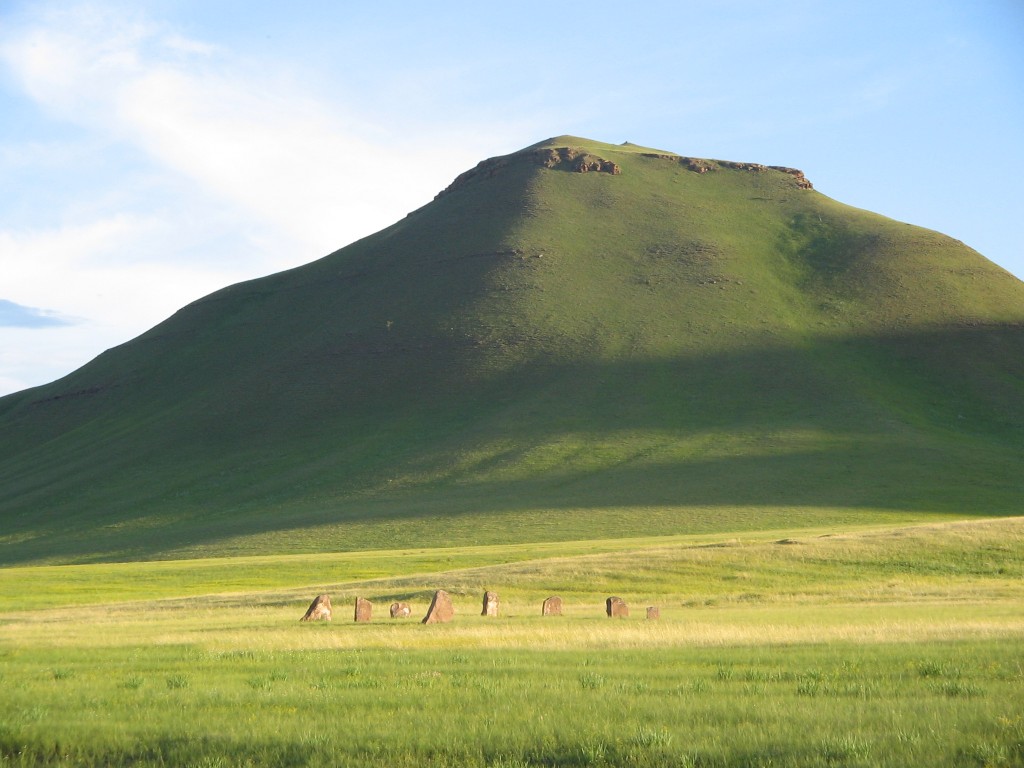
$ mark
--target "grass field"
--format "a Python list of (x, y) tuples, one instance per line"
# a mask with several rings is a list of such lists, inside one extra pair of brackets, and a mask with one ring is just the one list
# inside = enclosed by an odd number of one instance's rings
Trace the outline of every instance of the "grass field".
[[(1011, 766), (1024, 764), (1024, 518), (921, 525), (804, 529), (512, 546), (0, 569), (0, 765), (79, 765), (662, 766)], [(455, 622), (425, 627), (419, 621), (435, 588), (446, 588), (456, 599)], [(329, 591), (336, 611), (333, 623), (298, 623), (313, 595)], [(627, 599), (632, 617), (612, 621), (603, 615), (604, 599), (613, 593)], [(357, 594), (374, 601), (374, 622), (352, 623), (352, 602)], [(500, 593), (501, 617), (478, 616), (484, 589)], [(551, 593), (564, 597), (564, 617), (540, 617), (540, 602)], [(386, 606), (399, 598), (414, 606), (411, 620), (390, 621)], [(661, 620), (644, 619), (647, 605), (659, 605)]]

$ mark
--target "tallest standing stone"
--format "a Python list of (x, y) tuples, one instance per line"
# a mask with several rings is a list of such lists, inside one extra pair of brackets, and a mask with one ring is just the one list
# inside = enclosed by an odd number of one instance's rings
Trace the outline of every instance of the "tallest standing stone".
[(451, 598), (447, 592), (443, 590), (437, 590), (434, 595), (427, 613), (422, 622), (424, 624), (449, 622), (454, 618), (454, 609)]

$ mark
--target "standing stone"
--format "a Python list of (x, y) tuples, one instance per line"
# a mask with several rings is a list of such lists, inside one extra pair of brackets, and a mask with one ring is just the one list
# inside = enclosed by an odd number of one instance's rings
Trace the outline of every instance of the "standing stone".
[(655, 620), (660, 619), (660, 610), (658, 606), (649, 606), (646, 610), (646, 616), (648, 620)]
[(482, 616), (494, 617), (498, 617), (498, 611), (499, 601), (497, 593), (490, 591), (486, 591), (483, 598)]
[(320, 620), (331, 621), (332, 615), (332, 609), (329, 595), (325, 594), (320, 594), (313, 600), (305, 614), (299, 621), (316, 621)]
[(391, 618), (406, 618), (410, 616), (411, 612), (410, 606), (403, 602), (396, 602), (391, 604), (390, 609), (390, 614)]
[(606, 599), (606, 612), (608, 617), (615, 618), (624, 618), (629, 616), (628, 606), (622, 598), (612, 596)]
[(563, 603), (561, 597), (557, 596), (552, 596), (544, 600), (542, 607), (542, 616), (561, 616)]
[(422, 621), (423, 624), (450, 622), (454, 617), (454, 609), (451, 598), (447, 592), (443, 590), (437, 590), (434, 595), (426, 615)]
[(355, 601), (354, 620), (356, 622), (370, 622), (372, 613), (372, 602), (358, 596)]

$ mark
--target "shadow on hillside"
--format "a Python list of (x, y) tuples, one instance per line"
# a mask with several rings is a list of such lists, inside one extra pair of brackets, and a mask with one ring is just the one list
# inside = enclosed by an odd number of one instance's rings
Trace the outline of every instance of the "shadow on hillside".
[[(99, 478), (94, 465), (54, 454), (68, 471), (45, 487), (27, 482), (21, 497), (9, 490), (2, 504), (7, 540), (0, 544), (0, 562), (14, 564), (52, 557), (67, 560), (146, 558), (199, 545), (229, 550), (240, 537), (279, 535), (284, 549), (306, 529), (332, 525), (338, 540), (322, 541), (323, 550), (481, 543), (500, 534), (473, 531), (490, 514), (502, 519), (507, 538), (520, 540), (521, 529), (559, 539), (692, 531), (701, 527), (694, 519), (623, 520), (606, 511), (627, 508), (838, 508), (989, 515), (1020, 514), (1024, 488), (1024, 327), (980, 325), (914, 333), (815, 340), (801, 346), (753, 346), (727, 353), (680, 359), (535, 364), (469, 389), (428, 370), (407, 371), (396, 358), (387, 366), (397, 374), (356, 391), (328, 370), (309, 372), (303, 391), (274, 391), (274, 400), (258, 403), (267, 412), (259, 433), (234, 433), (229, 411), (216, 432), (166, 425), (172, 437), (158, 456), (138, 457), (97, 444), (92, 450), (108, 459)], [(122, 493), (124, 472), (144, 476), (151, 461), (181, 462), (181, 471), (163, 475), (164, 485), (133, 485), (130, 498)], [(639, 434), (636, 451), (623, 450), (615, 461), (588, 461), (587, 452)], [(243, 438), (249, 465), (224, 478), (232, 444)], [(568, 435), (579, 447), (546, 459), (531, 473), (537, 455)], [(707, 448), (673, 454), (672, 444), (699, 436)], [(308, 420), (318, 412), (322, 430), (340, 438), (308, 437)], [(506, 446), (471, 464), (463, 457), (497, 444)], [(323, 401), (359, 404), (361, 408), (323, 412)], [(575, 510), (595, 509), (593, 527)], [(548, 520), (537, 522), (531, 510), (551, 510)], [(289, 402), (287, 419), (273, 410)]]

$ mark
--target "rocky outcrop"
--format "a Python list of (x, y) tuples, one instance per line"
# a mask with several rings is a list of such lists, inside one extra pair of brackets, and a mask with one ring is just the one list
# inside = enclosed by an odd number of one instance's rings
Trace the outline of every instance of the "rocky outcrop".
[(680, 162), (687, 170), (701, 174), (706, 173), (715, 169), (713, 163), (707, 160), (688, 157), (681, 157)]
[(755, 163), (745, 163), (726, 161), (717, 161), (720, 167), (736, 170), (758, 173), (763, 173), (769, 171), (778, 171), (792, 176), (796, 187), (803, 189), (812, 189), (813, 185), (804, 175), (802, 171), (794, 168), (779, 166), (767, 166)]
[[(480, 162), (477, 166), (459, 175), (448, 187), (438, 194), (438, 198), (475, 180), (494, 177), (514, 163), (524, 162), (548, 168), (583, 173), (606, 173), (618, 176), (622, 168), (616, 163), (578, 148), (566, 146), (526, 150), (509, 155), (491, 158)], [(643, 157), (676, 163), (692, 173), (703, 174), (724, 169), (758, 173), (769, 171), (778, 171), (792, 176), (796, 188), (812, 190), (813, 186), (800, 169), (781, 166), (768, 166), (756, 163), (713, 160), (668, 154), (647, 152), (641, 153)]]
[(781, 166), (768, 166), (756, 163), (713, 160), (657, 153), (643, 153), (644, 157), (675, 162), (689, 171), (702, 174), (723, 169), (735, 170), (758, 173), (769, 171), (778, 171), (792, 176), (796, 187), (802, 189), (812, 189), (813, 185), (799, 169)]
[(690, 171), (697, 173), (702, 174), (712, 171), (718, 170), (718, 166), (715, 161), (697, 158), (667, 154), (651, 153), (643, 153), (644, 157), (677, 163)]
[(583, 173), (595, 172), (616, 175), (621, 173), (621, 167), (616, 163), (573, 147), (560, 147), (529, 150), (484, 160), (472, 169), (461, 174), (445, 189), (437, 195), (438, 198), (477, 179), (492, 178), (514, 163), (523, 162), (548, 168)]
[(332, 609), (329, 595), (325, 594), (320, 594), (313, 600), (305, 614), (299, 621), (331, 621), (332, 615)]
[(802, 171), (794, 168), (779, 166), (769, 166), (770, 169), (779, 171), (793, 176), (796, 186), (801, 189), (813, 189), (812, 183), (807, 179)]

